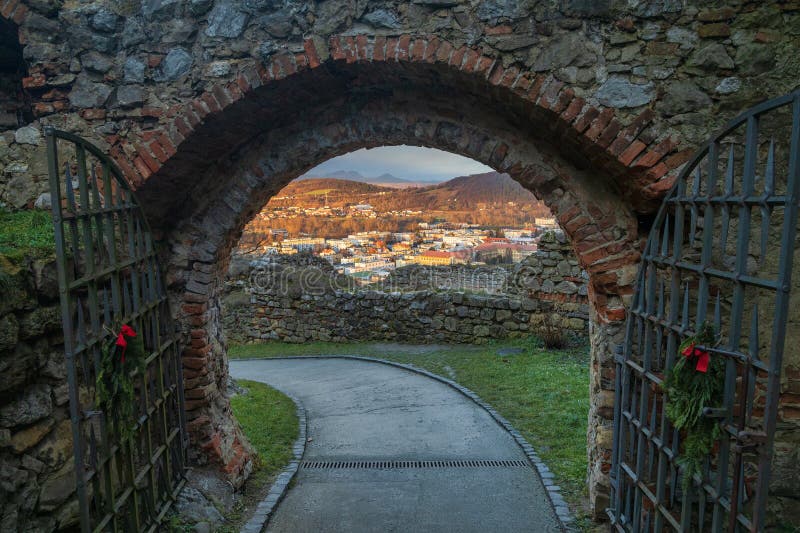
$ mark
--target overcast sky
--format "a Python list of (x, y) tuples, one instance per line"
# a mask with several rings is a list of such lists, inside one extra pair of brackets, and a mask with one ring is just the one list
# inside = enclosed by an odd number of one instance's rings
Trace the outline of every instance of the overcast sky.
[(378, 176), (385, 173), (389, 173), (397, 177), (411, 180), (442, 181), (459, 176), (489, 172), (493, 170), (471, 159), (439, 150), (427, 148), (402, 145), (359, 150), (328, 160), (309, 171), (307, 175), (318, 176), (341, 170), (354, 170), (367, 177)]

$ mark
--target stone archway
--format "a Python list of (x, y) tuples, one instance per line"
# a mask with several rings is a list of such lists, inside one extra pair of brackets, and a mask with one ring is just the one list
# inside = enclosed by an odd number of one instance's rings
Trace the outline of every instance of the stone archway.
[[(598, 321), (593, 333), (592, 405), (589, 441), (592, 488), (602, 484), (608, 467), (613, 380), (612, 345), (619, 338), (636, 255), (626, 251), (650, 225), (652, 208), (692, 149), (739, 109), (797, 87), (797, 62), (792, 60), (799, 10), (795, 2), (772, 0), (719, 7), (677, 2), (627, 2), (415, 1), (410, 3), (337, 1), (243, 2), (239, 0), (68, 3), (9, 0), (0, 3), (0, 15), (17, 23), (29, 69), (23, 85), (30, 90), (36, 126), (51, 125), (85, 136), (110, 151), (132, 181), (141, 186), (152, 214), (183, 268), (173, 269), (173, 288), (184, 291), (188, 266), (198, 282), (214, 272), (189, 253), (213, 258), (215, 252), (176, 238), (178, 229), (204, 213), (191, 193), (203, 190), (208, 162), (224, 162), (269, 129), (275, 131), (297, 121), (300, 108), (323, 109), (346, 93), (396, 101), (404, 86), (419, 95), (432, 88), (450, 90), (454, 99), (472, 95), (503, 117), (517, 135), (556, 147), (548, 164), (559, 177), (537, 185), (566, 191), (575, 169), (591, 173), (625, 205), (637, 232), (624, 231), (593, 202), (560, 211), (560, 221), (571, 231), (583, 263), (593, 273), (592, 298)], [(0, 152), (0, 164), (26, 169), (19, 181), (43, 185), (47, 169), (32, 164), (43, 157), (18, 144)], [(198, 323), (188, 357), (210, 353), (205, 325), (215, 319), (207, 303), (198, 303), (186, 324)], [(500, 169), (517, 147), (512, 141), (479, 157)], [(242, 464), (222, 457), (242, 457), (229, 438), (217, 456), (235, 472)], [(456, 124), (468, 123), (471, 113), (438, 117)], [(229, 415), (209, 413), (208, 424), (223, 427)], [(32, 189), (19, 205), (32, 204), (40, 190)], [(592, 243), (589, 235), (606, 232), (612, 239)], [(605, 504), (593, 491), (593, 505), (600, 510)], [(219, 223), (241, 224), (233, 214)], [(362, 138), (353, 147), (370, 144)]]
[[(673, 140), (646, 144), (647, 136), (639, 137), (654, 115), (648, 109), (624, 128), (611, 111), (593, 108), (558, 81), (520, 72), (517, 67), (503, 68), (476, 51), (418, 40), (372, 42), (372, 60), (366, 48), (368, 41), (333, 38), (326, 61), (319, 60), (318, 42), (307, 41), (305, 53), (296, 57), (278, 56), (268, 70), (243, 75), (235, 86), (217, 86), (174, 117), (170, 129), (149, 131), (148, 140), (127, 164), (121, 151), (116, 154), (131, 172), (140, 174), (139, 191), (152, 222), (171, 244), (170, 278), (191, 343), (184, 353), (190, 426), (201, 460), (219, 461), (234, 480), (245, 468), (247, 451), (235, 429), (224, 392), (227, 375), (224, 340), (220, 330), (217, 291), (232, 248), (249, 218), (282, 186), (323, 160), (357, 148), (391, 144), (425, 145), (465, 155), (510, 175), (545, 201), (570, 236), (580, 261), (590, 274), (590, 294), (596, 326), (593, 331), (593, 404), (588, 445), (592, 467), (591, 486), (602, 494), (610, 445), (610, 413), (607, 398), (613, 388), (611, 350), (625, 316), (624, 299), (630, 292), (638, 260), (639, 234), (637, 212), (648, 212), (658, 191), (672, 184), (670, 171), (683, 160), (667, 156), (674, 146)], [(385, 56), (387, 49), (395, 50), (395, 58), (375, 60), (376, 49)], [(294, 73), (297, 63), (309, 66)]]

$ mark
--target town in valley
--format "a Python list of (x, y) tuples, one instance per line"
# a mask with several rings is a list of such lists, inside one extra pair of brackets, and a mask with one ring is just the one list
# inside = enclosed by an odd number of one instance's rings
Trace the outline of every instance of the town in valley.
[(408, 265), (442, 266), (463, 264), (492, 265), (517, 263), (537, 250), (537, 241), (545, 231), (559, 228), (548, 207), (507, 175), (494, 172), (460, 177), (434, 184), (408, 182), (387, 174), (369, 180), (355, 172), (341, 172), (333, 176), (299, 178), (277, 193), (246, 227), (236, 253), (255, 258), (277, 254), (287, 255), (309, 253), (328, 260), (338, 271), (364, 283), (373, 283), (387, 277), (394, 269)]

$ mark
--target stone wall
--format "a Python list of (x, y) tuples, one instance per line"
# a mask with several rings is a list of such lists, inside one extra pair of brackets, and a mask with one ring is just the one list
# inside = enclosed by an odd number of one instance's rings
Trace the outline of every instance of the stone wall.
[(53, 263), (33, 262), (21, 268), (8, 265), (0, 265), (0, 286), (3, 296), (0, 300), (0, 368), (3, 378), (0, 382), (0, 531), (50, 531), (76, 524), (77, 519), (77, 501), (72, 495), (75, 490), (71, 427), (68, 411), (68, 386), (66, 379), (57, 282)]
[(397, 268), (385, 279), (371, 287), (383, 291), (416, 291), (420, 290), (480, 292), (484, 293), (524, 295), (532, 298), (588, 303), (588, 274), (582, 270), (573, 249), (563, 231), (557, 230), (544, 233), (539, 242), (538, 250), (516, 264), (500, 265), (462, 265), (440, 266), (410, 265)]
[(228, 339), (235, 342), (249, 342), (261, 340), (275, 340), (298, 343), (316, 341), (346, 342), (351, 341), (391, 341), (415, 343), (484, 343), (492, 339), (507, 339), (535, 334), (544, 323), (562, 328), (567, 339), (588, 336), (588, 304), (552, 301), (502, 295), (487, 295), (426, 291), (398, 292), (325, 290), (323, 284), (312, 290), (300, 289), (302, 279), (310, 277), (305, 269), (291, 269), (292, 272), (281, 271), (281, 277), (287, 280), (288, 290), (270, 290), (232, 291), (223, 301), (223, 322)]
[[(567, 338), (587, 337), (589, 312), (586, 277), (581, 271), (562, 233), (551, 232), (542, 239), (540, 250), (512, 268), (503, 268), (461, 265), (450, 267), (412, 267), (399, 269), (376, 290), (360, 289), (349, 276), (336, 275), (329, 262), (307, 254), (271, 257), (249, 263), (242, 257), (232, 263), (222, 313), (227, 339), (236, 342), (251, 342), (255, 340), (279, 340), (287, 342), (325, 341), (391, 341), (429, 343), (483, 343), (491, 339), (502, 339), (536, 334), (544, 325), (562, 328)], [(464, 292), (464, 285), (474, 286), (476, 278), (484, 280), (492, 274), (501, 293)]]
[(437, 291), (471, 291), (495, 294), (506, 292), (514, 267), (513, 265), (496, 265), (490, 266), (474, 265), (429, 266), (416, 264), (400, 267), (390, 273), (388, 277), (376, 285), (379, 290), (400, 291), (430, 290)]
[(523, 294), (530, 298), (563, 302), (570, 301), (581, 303), (587, 302), (589, 276), (580, 266), (573, 249), (566, 236), (562, 231), (550, 231), (542, 235), (536, 252), (530, 255), (515, 268), (510, 279), (506, 285), (506, 291), (512, 294)]

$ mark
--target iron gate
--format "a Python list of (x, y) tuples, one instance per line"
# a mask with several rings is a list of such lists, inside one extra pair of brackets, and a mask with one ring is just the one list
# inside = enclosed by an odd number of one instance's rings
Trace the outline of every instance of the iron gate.
[[(612, 493), (609, 516), (618, 531), (760, 531), (764, 530), (790, 292), (800, 188), (800, 91), (758, 105), (733, 121), (699, 151), (684, 169), (659, 211), (646, 246), (626, 331), (626, 341), (617, 354), (614, 448), (611, 476)], [(680, 465), (681, 436), (665, 416), (662, 383), (666, 371), (674, 365), (681, 339), (693, 334), (704, 322), (713, 325), (719, 342), (706, 350), (725, 361), (724, 408), (705, 409), (703, 414), (719, 422), (722, 435), (699, 475), (694, 475), (684, 492)]]
[[(184, 414), (183, 385), (179, 340), (171, 319), (166, 292), (149, 228), (132, 190), (114, 163), (92, 144), (75, 135), (47, 128), (46, 137), (69, 394), (77, 490), (82, 531), (154, 531), (184, 483), (187, 438)], [(121, 324), (131, 325), (144, 340), (144, 369), (131, 372), (136, 396), (133, 427), (120, 428), (120, 418), (100, 410), (95, 402), (95, 384), (100, 367), (102, 346), (114, 340), (113, 329)], [(121, 433), (133, 435), (123, 439)]]

